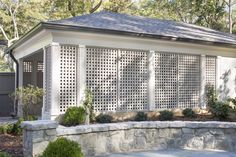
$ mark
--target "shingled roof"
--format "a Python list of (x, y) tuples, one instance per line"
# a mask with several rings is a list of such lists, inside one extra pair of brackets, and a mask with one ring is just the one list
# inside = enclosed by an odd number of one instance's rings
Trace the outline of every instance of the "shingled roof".
[(136, 33), (145, 36), (145, 35), (150, 36), (156, 36), (165, 37), (178, 40), (178, 39), (195, 40), (220, 43), (236, 44), (236, 36), (207, 28), (185, 23), (172, 21), (168, 20), (162, 20), (137, 16), (115, 13), (105, 11), (101, 11), (101, 12), (85, 15), (75, 17), (61, 20), (47, 22), (47, 23), (65, 25), (72, 26), (102, 30), (107, 31), (105, 30), (122, 32), (129, 33)]
[(8, 53), (16, 47), (36, 34), (42, 29), (61, 30), (77, 31), (90, 32), (120, 35), (138, 36), (139, 37), (152, 38), (165, 40), (180, 41), (196, 43), (201, 44), (214, 45), (228, 47), (228, 46), (236, 48), (236, 36), (226, 33), (207, 28), (185, 23), (168, 20), (162, 20), (137, 16), (115, 13), (104, 11), (95, 13), (79, 16), (66, 19), (44, 22), (40, 23), (15, 43), (5, 50), (6, 53)]

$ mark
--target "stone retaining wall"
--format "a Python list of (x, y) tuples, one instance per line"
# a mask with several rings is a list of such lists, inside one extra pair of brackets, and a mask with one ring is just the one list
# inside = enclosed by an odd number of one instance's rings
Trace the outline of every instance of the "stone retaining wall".
[(80, 143), (83, 151), (86, 156), (96, 156), (120, 152), (125, 152), (147, 150), (152, 150), (174, 148), (182, 148), (197, 149), (201, 150), (206, 149), (212, 149), (232, 151), (236, 151), (236, 123), (224, 122), (190, 122), (180, 121), (162, 122), (158, 121), (150, 122), (129, 122), (106, 124), (85, 125), (73, 127), (67, 127), (59, 126), (55, 121), (32, 121), (30, 122), (25, 122), (21, 125), (24, 129), (23, 143), (25, 157), (29, 157), (36, 156), (42, 152), (50, 141), (54, 140), (58, 137), (65, 137)]

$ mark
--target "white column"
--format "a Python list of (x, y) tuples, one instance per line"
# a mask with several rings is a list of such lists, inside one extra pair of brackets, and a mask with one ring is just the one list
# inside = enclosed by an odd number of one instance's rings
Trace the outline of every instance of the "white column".
[(60, 113), (60, 47), (59, 43), (52, 43), (51, 46), (51, 60), (49, 62), (51, 61), (51, 66), (50, 64), (51, 72), (51, 106), (50, 104), (51, 110), (50, 108), (51, 114), (51, 119), (55, 119)]
[(200, 62), (200, 70), (201, 68), (200, 74), (201, 72), (200, 77), (201, 77), (200, 80), (200, 108), (205, 109), (206, 107), (206, 94), (205, 90), (206, 84), (206, 57), (205, 55), (201, 55)]
[[(220, 84), (221, 78), (220, 80), (221, 74), (220, 72), (221, 68), (220, 70), (221, 66), (221, 62), (220, 62), (222, 57), (221, 56), (217, 56), (216, 61), (216, 85), (215, 83), (216, 87), (216, 92), (219, 93), (220, 89)], [(219, 96), (219, 94), (216, 95)]]
[(43, 99), (42, 114), (42, 118), (43, 120), (50, 119), (50, 112), (46, 110), (46, 106), (47, 107), (46, 105), (50, 105), (45, 103), (47, 103), (46, 98), (46, 83), (45, 85), (47, 72), (48, 69), (45, 68), (47, 68), (46, 55), (47, 57), (46, 53), (50, 53), (51, 52), (47, 52), (45, 46), (43, 49), (43, 86), (44, 94)]
[(86, 82), (86, 46), (84, 45), (79, 45), (78, 49), (77, 68), (77, 103), (78, 101), (77, 105), (81, 105), (83, 102), (85, 96)]
[[(19, 82), (19, 87), (23, 87), (23, 67), (24, 69), (23, 64), (23, 59), (19, 59), (18, 61), (19, 65), (19, 78), (18, 82), (19, 80), (18, 84)], [(23, 111), (22, 102), (19, 101), (18, 104), (17, 116), (22, 117), (23, 117)]]
[(32, 67), (31, 78), (32, 84), (33, 86), (37, 86), (37, 71), (38, 69), (37, 68), (38, 64), (37, 66), (37, 61), (38, 60), (34, 59), (30, 62), (32, 62)]
[(150, 51), (148, 54), (148, 98), (149, 110), (151, 111), (155, 109), (155, 51)]

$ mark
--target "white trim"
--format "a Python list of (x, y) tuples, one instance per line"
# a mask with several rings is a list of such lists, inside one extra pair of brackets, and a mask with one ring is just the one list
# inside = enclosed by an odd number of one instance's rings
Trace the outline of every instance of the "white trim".
[(113, 48), (128, 49), (147, 50), (151, 50), (160, 51), (168, 53), (168, 52), (177, 53), (194, 54), (201, 55), (201, 54), (217, 56), (218, 55), (222, 55), (230, 57), (236, 57), (236, 50), (233, 48), (221, 47), (204, 45), (188, 43), (172, 41), (167, 41), (155, 39), (147, 39), (143, 38), (133, 37), (114, 35), (110, 35), (94, 33), (73, 32), (65, 31), (58, 31), (54, 30), (52, 31), (53, 41), (56, 42), (66, 44), (77, 44), (79, 43), (83, 45), (95, 46)]
[(15, 49), (14, 49), (13, 53), (16, 59), (17, 59), (21, 58), (26, 57), (34, 53), (45, 46), (50, 45), (52, 42), (52, 34), (47, 30), (43, 30), (31, 38)]

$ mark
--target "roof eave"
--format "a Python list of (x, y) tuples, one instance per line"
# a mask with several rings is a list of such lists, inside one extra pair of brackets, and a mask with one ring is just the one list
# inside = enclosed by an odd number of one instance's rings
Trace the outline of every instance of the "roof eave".
[(139, 37), (146, 38), (158, 39), (162, 40), (171, 41), (186, 42), (198, 44), (216, 46), (225, 47), (236, 48), (236, 44), (218, 42), (210, 41), (200, 40), (185, 38), (181, 38), (168, 36), (158, 35), (148, 34), (131, 32), (125, 31), (114, 30), (95, 28), (87, 27), (68, 25), (63, 24), (59, 24), (44, 22), (42, 22), (37, 25), (30, 31), (27, 33), (15, 43), (5, 50), (5, 53), (9, 53), (12, 50), (31, 37), (36, 34), (40, 31), (44, 29), (72, 31), (92, 32), (97, 33), (102, 33), (114, 35), (122, 35)]

